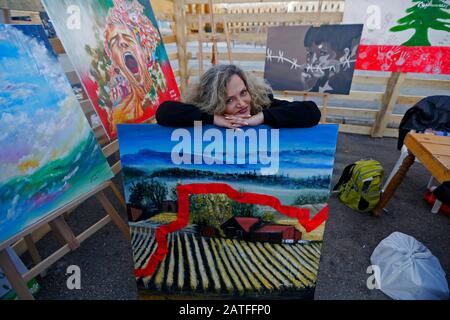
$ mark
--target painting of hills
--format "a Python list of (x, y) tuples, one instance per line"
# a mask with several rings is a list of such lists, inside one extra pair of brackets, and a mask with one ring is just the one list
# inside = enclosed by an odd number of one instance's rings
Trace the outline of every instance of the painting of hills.
[(315, 287), (326, 218), (328, 214), (327, 202), (329, 197), (338, 129), (337, 125), (323, 124), (313, 128), (291, 129), (273, 129), (267, 126), (247, 127), (240, 132), (209, 126), (177, 129), (151, 125), (118, 125), (118, 136), (129, 222), (132, 233), (132, 244), (136, 275), (140, 292), (143, 296), (166, 295), (178, 297), (247, 297), (264, 298), (293, 296), (311, 298)]

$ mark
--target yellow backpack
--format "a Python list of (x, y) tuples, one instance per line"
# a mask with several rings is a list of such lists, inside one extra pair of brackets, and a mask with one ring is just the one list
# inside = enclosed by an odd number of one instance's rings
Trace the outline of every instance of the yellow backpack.
[(367, 160), (359, 160), (345, 168), (338, 182), (333, 189), (333, 191), (337, 192), (340, 201), (349, 207), (360, 212), (370, 212), (377, 204), (381, 198), (382, 190), (382, 180), (384, 176), (384, 169), (378, 161), (371, 159)]

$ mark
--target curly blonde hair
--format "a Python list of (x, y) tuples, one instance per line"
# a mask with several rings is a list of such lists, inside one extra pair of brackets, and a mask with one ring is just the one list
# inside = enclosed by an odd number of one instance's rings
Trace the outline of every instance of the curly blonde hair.
[(235, 65), (215, 65), (206, 71), (201, 77), (199, 83), (192, 86), (187, 91), (184, 102), (192, 104), (196, 106), (204, 112), (211, 114), (221, 115), (225, 113), (227, 95), (226, 88), (232, 76), (237, 75), (242, 79), (251, 97), (251, 114), (253, 115), (258, 113), (271, 104), (271, 101), (268, 95), (272, 94), (272, 90), (268, 83), (263, 80), (256, 77), (253, 74), (244, 72), (243, 70)]

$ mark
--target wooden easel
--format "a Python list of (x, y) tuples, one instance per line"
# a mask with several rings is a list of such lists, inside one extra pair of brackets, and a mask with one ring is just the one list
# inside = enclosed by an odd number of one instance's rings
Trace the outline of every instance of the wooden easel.
[[(212, 0), (208, 0), (209, 8), (209, 13), (211, 24), (211, 30), (212, 52), (211, 63), (214, 65), (218, 64), (220, 59), (219, 54), (217, 47), (217, 40), (215, 20), (213, 9), (213, 4)], [(203, 20), (200, 14), (198, 17), (198, 30), (199, 34), (198, 41), (198, 52), (199, 74), (200, 77), (203, 73), (203, 63), (204, 59), (203, 50), (203, 42), (205, 38), (203, 30)], [(230, 64), (233, 64), (231, 44), (231, 40), (229, 31), (228, 22), (224, 16), (223, 21), (225, 39), (227, 46), (227, 57)]]
[[(128, 225), (122, 219), (106, 196), (104, 192), (107, 188), (111, 188), (115, 195), (118, 196), (115, 190), (115, 186), (110, 179), (94, 189), (51, 213), (41, 220), (18, 234), (0, 244), (0, 266), (20, 299), (30, 300), (34, 299), (28, 290), (26, 283), (36, 276), (43, 273), (47, 269), (54, 263), (71, 251), (73, 251), (80, 247), (81, 243), (110, 222), (113, 221), (124, 235), (131, 241), (130, 234)], [(108, 214), (76, 237), (66, 222), (63, 216), (66, 212), (73, 210), (83, 202), (94, 195)], [(33, 231), (38, 229), (49, 223), (56, 238), (62, 247), (46, 258), (42, 260), (35, 245), (30, 236)], [(6, 250), (7, 248), (22, 238), (25, 238), (31, 256), (35, 266), (24, 274), (20, 274)], [(123, 205), (124, 201), (120, 194), (119, 200)]]

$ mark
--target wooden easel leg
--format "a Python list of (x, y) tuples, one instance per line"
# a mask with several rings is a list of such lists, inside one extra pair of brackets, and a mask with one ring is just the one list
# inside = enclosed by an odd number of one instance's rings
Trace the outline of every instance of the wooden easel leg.
[[(39, 264), (42, 260), (42, 259), (32, 238), (31, 234), (24, 236), (24, 239), (29, 253), (35, 265)], [(46, 276), (46, 271), (44, 271), (40, 273), (41, 278)]]
[(67, 243), (66, 242), (63, 237), (58, 230), (51, 221), (49, 224), (52, 232), (52, 235), (62, 247), (63, 246)]
[(102, 191), (98, 193), (97, 192), (96, 197), (104, 208), (113, 221), (127, 238), (131, 241), (129, 228), (128, 226), (123, 220), (110, 202), (105, 195), (103, 191)]
[(80, 247), (80, 243), (79, 242), (76, 238), (72, 231), (62, 216), (60, 216), (55, 219), (49, 223), (53, 231), (61, 236), (64, 242), (64, 246), (66, 243), (72, 251), (75, 250)]
[(114, 193), (118, 199), (125, 210), (126, 212), (127, 208), (126, 203), (124, 198), (122, 194), (119, 190), (117, 186), (112, 182), (111, 181), (110, 186), (111, 188)]
[(403, 180), (407, 172), (414, 162), (415, 161), (415, 157), (412, 153), (408, 151), (408, 155), (403, 161), (401, 166), (388, 185), (379, 202), (373, 212), (375, 216), (380, 216), (382, 213), (385, 206), (391, 198), (397, 188)]
[(323, 106), (321, 114), (322, 114), (321, 119), (321, 123), (326, 123), (327, 119), (327, 111), (329, 98), (329, 94), (325, 93), (323, 97)]
[(5, 274), (16, 293), (19, 298), (25, 300), (34, 300), (33, 295), (29, 291), (26, 283), (16, 268), (13, 261), (9, 255), (5, 250), (0, 250), (0, 266)]

